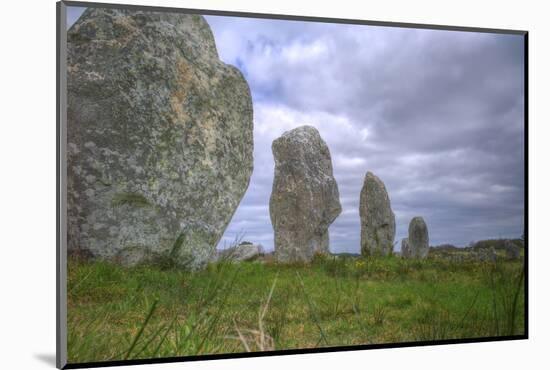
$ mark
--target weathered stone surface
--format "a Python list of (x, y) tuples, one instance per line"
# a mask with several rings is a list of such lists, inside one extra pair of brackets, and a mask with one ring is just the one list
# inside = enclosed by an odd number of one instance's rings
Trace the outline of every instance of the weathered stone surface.
[(410, 247), (408, 242), (408, 238), (403, 238), (401, 241), (401, 256), (405, 258), (410, 258), (411, 256), (411, 252)]
[(213, 255), (216, 246), (248, 186), (253, 164), (253, 135), (252, 104), (248, 85), (238, 70), (221, 62), (218, 57), (212, 33), (206, 21), (199, 15), (98, 8), (88, 8), (68, 32), (68, 250), (87, 250), (96, 257), (137, 263), (152, 254), (170, 251), (181, 233), (183, 242), (178, 245), (176, 257), (189, 263), (192, 268), (199, 268)]
[(258, 257), (263, 249), (262, 245), (252, 244), (239, 244), (237, 246), (218, 251), (218, 260), (242, 261), (246, 261), (254, 259)]
[(327, 253), (329, 249), (329, 238), (328, 227), (341, 212), (338, 187), (334, 177), (329, 149), (315, 128), (310, 126), (303, 126), (287, 132), (273, 142), (272, 149), (275, 160), (275, 170), (273, 187), (270, 202), (270, 215), (275, 234), (275, 251), (276, 257), (280, 262), (310, 261), (315, 253)]
[(408, 230), (408, 239), (411, 253), (411, 257), (418, 258), (424, 258), (428, 255), (429, 249), (429, 238), (427, 226), (423, 218), (421, 217), (414, 217), (410, 222)]
[(395, 232), (395, 217), (391, 207), (390, 200), (384, 183), (376, 176), (371, 172), (367, 172), (360, 195), (359, 211), (361, 222), (361, 253), (364, 255), (390, 255), (393, 251)]

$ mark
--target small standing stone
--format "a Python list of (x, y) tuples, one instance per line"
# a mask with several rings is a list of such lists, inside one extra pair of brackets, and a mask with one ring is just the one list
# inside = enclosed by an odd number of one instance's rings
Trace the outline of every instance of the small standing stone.
[(482, 262), (486, 262), (495, 263), (497, 258), (496, 249), (495, 251), (494, 247), (489, 247), (491, 248), (483, 248), (478, 250), (477, 253), (477, 259)]
[(427, 226), (423, 218), (421, 217), (414, 217), (410, 222), (408, 230), (409, 238), (408, 236), (408, 241), (410, 249), (411, 257), (418, 258), (426, 258), (428, 254), (429, 250), (429, 238)]

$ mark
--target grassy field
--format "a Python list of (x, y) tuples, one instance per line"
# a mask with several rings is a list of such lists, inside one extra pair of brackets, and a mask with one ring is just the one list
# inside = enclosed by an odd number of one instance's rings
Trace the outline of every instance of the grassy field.
[(363, 259), (320, 256), (310, 265), (283, 265), (259, 261), (238, 263), (218, 262), (199, 272), (187, 272), (176, 269), (145, 266), (125, 268), (103, 262), (81, 262), (70, 259), (68, 285), (68, 354), (70, 363), (205, 354), (381, 343), (387, 343), (524, 334), (523, 263), (518, 261), (499, 261), (495, 263), (453, 263), (442, 259), (408, 260), (397, 257)]

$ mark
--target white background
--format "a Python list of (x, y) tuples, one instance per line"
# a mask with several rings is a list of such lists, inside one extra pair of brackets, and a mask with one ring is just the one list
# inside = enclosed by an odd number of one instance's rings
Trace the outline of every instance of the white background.
[[(55, 41), (55, 2), (51, 0), (10, 0), (2, 3), (1, 38), (1, 77), (2, 104), (0, 110), (0, 274), (0, 367), (7, 369), (28, 369), (53, 368), (55, 355)], [(529, 86), (529, 155), (530, 305), (530, 340), (520, 341), (333, 353), (140, 366), (140, 369), (266, 369), (315, 367), (324, 369), (353, 368), (461, 369), (478, 368), (494, 369), (547, 368), (550, 339), (550, 305), (549, 278), (550, 248), (545, 237), (547, 221), (545, 215), (550, 191), (549, 174), (549, 96), (550, 46), (548, 14), (543, 1), (475, 1), (381, 0), (373, 2), (346, 0), (324, 3), (312, 0), (247, 1), (181, 0), (126, 0), (135, 4), (287, 14), (497, 28), (521, 29), (530, 31)]]

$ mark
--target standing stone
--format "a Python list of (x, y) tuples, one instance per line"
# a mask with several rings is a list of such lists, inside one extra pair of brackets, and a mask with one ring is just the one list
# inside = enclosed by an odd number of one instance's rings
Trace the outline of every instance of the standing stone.
[(328, 227), (341, 212), (338, 187), (334, 177), (329, 149), (315, 128), (310, 126), (303, 126), (287, 132), (273, 142), (272, 149), (275, 161), (274, 181), (270, 201), (270, 212), (271, 220), (275, 233), (275, 250), (276, 258), (282, 262), (310, 261), (315, 253), (327, 253), (329, 249), (329, 240)]
[(395, 232), (395, 217), (391, 207), (390, 200), (384, 183), (376, 176), (372, 172), (367, 172), (360, 195), (360, 201), (359, 208), (361, 223), (361, 253), (364, 255), (390, 255), (393, 251)]
[(411, 252), (408, 240), (408, 238), (403, 238), (401, 242), (401, 256), (405, 258), (410, 258), (411, 256)]
[(123, 263), (136, 263), (158, 254), (169, 253), (180, 262), (192, 268), (200, 268), (214, 254), (216, 246), (248, 186), (253, 166), (253, 135), (252, 104), (249, 88), (240, 71), (219, 61), (212, 32), (202, 16), (175, 13), (99, 8), (88, 8), (68, 32), (68, 174), (68, 252), (84, 250), (99, 258), (117, 260)]
[(408, 230), (408, 239), (411, 253), (411, 257), (418, 258), (424, 258), (428, 255), (429, 249), (429, 239), (427, 225), (422, 217), (414, 217), (410, 222)]
[(510, 240), (505, 240), (504, 244), (504, 248), (506, 253), (506, 257), (509, 259), (520, 259), (520, 248), (514, 243)]
[(494, 247), (490, 247), (488, 248), (481, 248), (476, 252), (476, 256), (478, 260), (482, 262), (495, 263), (497, 259), (497, 256), (496, 251)]

